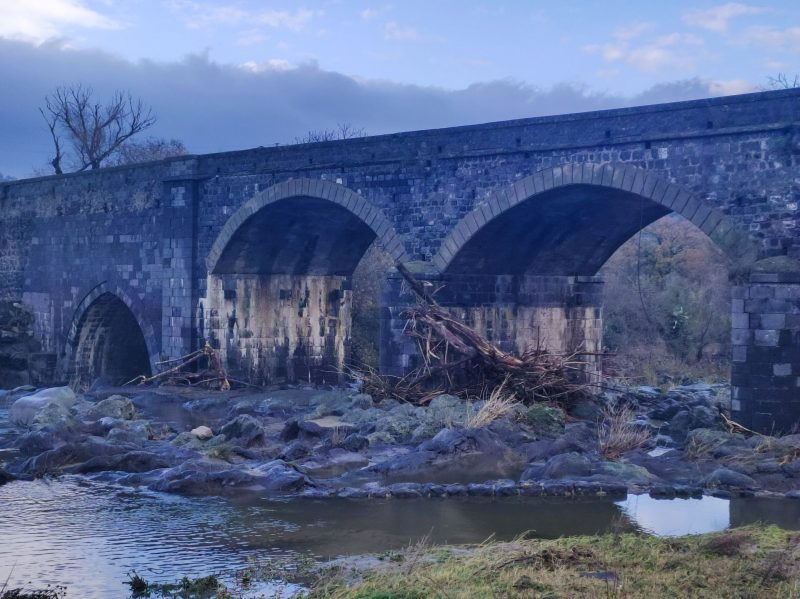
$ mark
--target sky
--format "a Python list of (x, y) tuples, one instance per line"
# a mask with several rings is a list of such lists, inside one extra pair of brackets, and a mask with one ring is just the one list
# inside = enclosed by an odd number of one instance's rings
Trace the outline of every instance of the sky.
[(800, 73), (800, 2), (794, 0), (731, 2), (708, 1), (554, 0), (444, 0), (377, 2), (338, 0), (283, 1), (261, 0), (0, 0), (0, 175), (23, 177), (45, 173), (52, 142), (38, 109), (57, 86), (79, 83), (90, 86), (100, 102), (118, 89), (130, 91), (151, 106), (159, 119), (149, 134), (182, 140), (191, 152), (202, 153), (290, 143), (307, 132), (346, 122), (374, 134), (749, 92), (769, 86), (769, 76)]

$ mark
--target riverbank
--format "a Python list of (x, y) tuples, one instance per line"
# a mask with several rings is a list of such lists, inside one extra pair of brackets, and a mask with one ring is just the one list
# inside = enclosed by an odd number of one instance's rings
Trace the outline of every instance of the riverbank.
[(655, 497), (740, 496), (800, 497), (800, 434), (775, 437), (731, 433), (721, 414), (728, 404), (727, 386), (698, 383), (662, 391), (647, 387), (610, 389), (599, 396), (572, 403), (567, 410), (551, 404), (515, 405), (499, 410), (486, 400), (467, 402), (449, 395), (438, 396), (426, 406), (376, 399), (354, 390), (303, 388), (217, 392), (196, 389), (156, 387), (97, 388), (76, 396), (68, 387), (38, 390), (23, 388), (0, 393), (0, 408), (8, 414), (0, 426), (0, 482), (73, 474), (122, 485), (185, 495), (263, 495), (317, 499), (335, 497), (355, 499), (466, 496), (624, 496), (628, 493), (649, 493)]
[(657, 538), (631, 533), (546, 540), (519, 540), (509, 543), (489, 543), (473, 548), (414, 546), (403, 552), (381, 556), (380, 564), (366, 567), (350, 566), (346, 561), (315, 583), (309, 597), (336, 599), (389, 599), (520, 597), (621, 597), (650, 599), (657, 597), (795, 597), (800, 591), (800, 535), (783, 531), (775, 527), (747, 527), (714, 534), (675, 538)]
[(143, 579), (132, 580), (133, 597), (178, 597), (180, 588), (206, 588), (198, 597), (258, 597), (258, 581), (285, 577), (307, 586), (306, 599), (448, 599), (591, 597), (661, 598), (674, 597), (796, 597), (800, 589), (800, 534), (785, 531), (773, 526), (754, 525), (712, 534), (667, 538), (654, 537), (638, 533), (618, 532), (602, 535), (567, 537), (551, 540), (519, 538), (510, 542), (488, 542), (471, 546), (435, 546), (420, 542), (399, 551), (344, 558), (317, 565), (310, 561), (259, 563), (234, 574), (235, 582), (227, 586), (210, 577), (168, 585), (150, 585)]

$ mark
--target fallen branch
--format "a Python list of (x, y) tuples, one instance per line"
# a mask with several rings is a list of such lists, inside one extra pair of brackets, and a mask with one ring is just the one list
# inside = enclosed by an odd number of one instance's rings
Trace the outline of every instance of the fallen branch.
[(586, 380), (586, 357), (602, 355), (598, 353), (577, 351), (561, 354), (550, 352), (540, 347), (532, 348), (519, 356), (503, 350), (461, 321), (438, 303), (426, 287), (412, 275), (404, 265), (397, 264), (398, 270), (417, 297), (416, 305), (402, 313), (407, 320), (403, 333), (415, 339), (422, 362), (419, 368), (402, 377), (388, 377), (380, 375), (370, 368), (355, 373), (363, 381), (365, 392), (381, 397), (390, 397), (417, 404), (425, 404), (438, 395), (447, 392), (467, 397), (486, 396), (499, 386), (506, 386), (508, 393), (524, 401), (542, 399), (564, 403), (566, 399), (586, 392), (590, 384)]
[[(226, 372), (217, 353), (207, 341), (203, 348), (179, 358), (161, 361), (156, 364), (176, 364), (166, 370), (149, 377), (141, 374), (122, 386), (136, 384), (147, 384), (157, 381), (172, 384), (181, 384), (191, 386), (219, 384), (219, 390), (230, 390), (231, 386)], [(204, 357), (208, 359), (208, 366), (205, 370), (198, 372), (188, 372), (184, 370)]]

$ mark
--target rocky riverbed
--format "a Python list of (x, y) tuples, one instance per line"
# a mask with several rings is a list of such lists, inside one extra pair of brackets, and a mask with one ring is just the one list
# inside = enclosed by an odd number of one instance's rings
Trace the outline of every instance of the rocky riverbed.
[[(658, 497), (713, 495), (780, 495), (800, 499), (800, 434), (781, 437), (747, 436), (727, 432), (719, 412), (727, 404), (727, 386), (698, 383), (663, 391), (647, 387), (614, 389), (571, 406), (569, 413), (550, 405), (517, 406), (509, 413), (482, 426), (473, 426), (484, 402), (469, 403), (445, 394), (421, 408), (389, 399), (381, 401), (353, 390), (301, 388), (266, 391), (211, 392), (197, 389), (158, 387), (96, 388), (79, 395), (65, 387), (36, 390), (28, 386), (0, 392), (0, 483), (69, 473), (160, 491), (190, 495), (256, 494), (299, 497), (400, 498), (463, 495), (488, 496), (527, 495), (533, 496), (612, 495), (647, 492)], [(643, 432), (641, 443), (610, 458), (599, 440), (608, 429), (608, 405), (627, 406), (625, 431)]]

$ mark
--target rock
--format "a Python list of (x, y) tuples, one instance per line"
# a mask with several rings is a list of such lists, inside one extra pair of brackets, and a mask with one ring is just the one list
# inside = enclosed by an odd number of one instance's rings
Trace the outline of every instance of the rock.
[(289, 441), (297, 438), (299, 434), (300, 430), (297, 419), (292, 419), (287, 421), (286, 421), (280, 434), (279, 433), (279, 438), (283, 441)]
[(388, 433), (384, 431), (374, 432), (367, 435), (366, 437), (370, 445), (391, 445), (396, 443), (396, 440)]
[(656, 420), (667, 421), (671, 420), (682, 408), (682, 404), (676, 400), (671, 398), (668, 398), (663, 400), (648, 413), (648, 417)]
[(678, 412), (670, 419), (668, 428), (671, 436), (678, 442), (682, 442), (686, 440), (692, 423), (692, 415), (688, 410), (684, 409)]
[(132, 451), (122, 454), (92, 457), (81, 465), (65, 470), (69, 472), (82, 474), (103, 471), (115, 471), (135, 473), (148, 472), (158, 469), (171, 467), (175, 464), (164, 456), (145, 451)]
[(288, 465), (283, 460), (274, 460), (258, 467), (253, 470), (259, 474), (259, 486), (267, 491), (298, 491), (310, 483), (309, 479), (296, 469)]
[(592, 473), (592, 461), (587, 457), (575, 452), (571, 452), (554, 456), (546, 462), (543, 475), (548, 479), (557, 479), (569, 477), (577, 477), (586, 476)]
[(467, 494), (467, 486), (463, 484), (449, 484), (444, 486), (444, 491), (446, 495), (451, 496), (462, 496)]
[(220, 462), (206, 462), (198, 460), (189, 460), (177, 466), (161, 473), (157, 480), (150, 484), (150, 488), (157, 491), (180, 493), (190, 495), (211, 495), (231, 491), (240, 491), (245, 490), (275, 492), (299, 492), (310, 483), (307, 477), (281, 460), (275, 460), (251, 469), (237, 469), (227, 468)]
[(534, 403), (522, 412), (521, 417), (524, 423), (528, 425), (535, 434), (543, 436), (555, 437), (564, 431), (565, 423), (565, 415), (563, 410), (540, 403)]
[(597, 473), (593, 476), (589, 477), (591, 481), (596, 479), (611, 482), (617, 481), (630, 485), (645, 485), (651, 483), (656, 477), (643, 467), (632, 463), (622, 462), (605, 461), (598, 465)]
[(419, 445), (419, 450), (434, 452), (439, 454), (448, 455), (459, 453), (479, 452), (486, 453), (502, 453), (506, 447), (488, 429), (447, 428), (442, 430), (431, 439)]
[(703, 479), (704, 486), (713, 488), (716, 487), (723, 487), (749, 489), (757, 488), (758, 484), (750, 477), (746, 475), (727, 468), (718, 468), (709, 475)]
[(201, 425), (191, 430), (190, 433), (192, 435), (196, 438), (202, 441), (205, 441), (212, 438), (214, 435), (212, 430), (207, 426)]
[(287, 445), (278, 457), (283, 460), (291, 462), (301, 459), (311, 454), (312, 448), (306, 443), (299, 440), (295, 440)]
[(53, 433), (49, 431), (30, 431), (17, 438), (15, 444), (22, 454), (28, 456), (36, 455), (54, 448), (57, 442)]
[(252, 416), (246, 414), (238, 416), (221, 427), (219, 432), (225, 436), (227, 440), (238, 443), (246, 447), (263, 444), (265, 439), (265, 432), (259, 421)]
[(78, 424), (72, 415), (70, 409), (56, 402), (51, 402), (37, 412), (31, 424), (35, 428), (48, 428), (53, 431), (72, 430), (76, 428)]
[(15, 479), (12, 475), (2, 468), (0, 466), (0, 486), (1, 486), (10, 482)]
[(523, 472), (520, 477), (520, 481), (536, 481), (544, 478), (545, 464), (542, 462), (540, 463), (529, 464), (527, 468)]
[(369, 445), (369, 441), (367, 438), (356, 433), (352, 433), (345, 438), (341, 445), (342, 448), (352, 452), (358, 452), (366, 449)]
[(105, 442), (89, 440), (83, 442), (73, 443), (66, 443), (28, 459), (16, 466), (20, 473), (39, 477), (49, 474), (57, 475), (63, 472), (65, 468), (81, 464), (93, 458), (117, 454), (126, 452), (125, 448), (111, 445)]
[(414, 498), (422, 496), (422, 484), (411, 482), (405, 482), (403, 483), (397, 483), (389, 485), (388, 489), (393, 497), (402, 498)]
[(323, 437), (332, 432), (332, 430), (322, 426), (318, 423), (310, 420), (301, 420), (297, 422), (299, 430), (299, 437), (307, 439), (314, 439)]
[(367, 498), (370, 494), (368, 490), (361, 488), (346, 487), (337, 491), (336, 496), (342, 498)]
[(83, 415), (84, 420), (93, 421), (101, 419), (99, 418), (109, 417), (122, 420), (132, 420), (136, 418), (136, 411), (134, 405), (130, 399), (120, 395), (113, 395), (91, 406)]
[(138, 444), (150, 440), (154, 435), (149, 422), (145, 420), (130, 420), (128, 421), (122, 421), (117, 424), (107, 433), (106, 438), (109, 442), (116, 443), (131, 443)]
[(481, 483), (471, 483), (467, 485), (467, 494), (471, 496), (493, 496), (495, 492), (494, 488), (491, 484)]
[(702, 405), (694, 406), (691, 410), (692, 420), (691, 429), (700, 428), (709, 428), (713, 427), (719, 418), (719, 414), (709, 407)]
[(16, 400), (12, 405), (9, 411), (9, 421), (17, 426), (24, 427), (29, 427), (33, 425), (37, 414), (51, 404), (54, 404), (67, 410), (73, 406), (77, 400), (75, 393), (68, 387), (57, 387), (44, 389), (36, 393), (24, 396)]
[(367, 471), (385, 474), (413, 470), (418, 470), (430, 466), (436, 457), (436, 454), (430, 451), (414, 451), (382, 461), (367, 467)]

